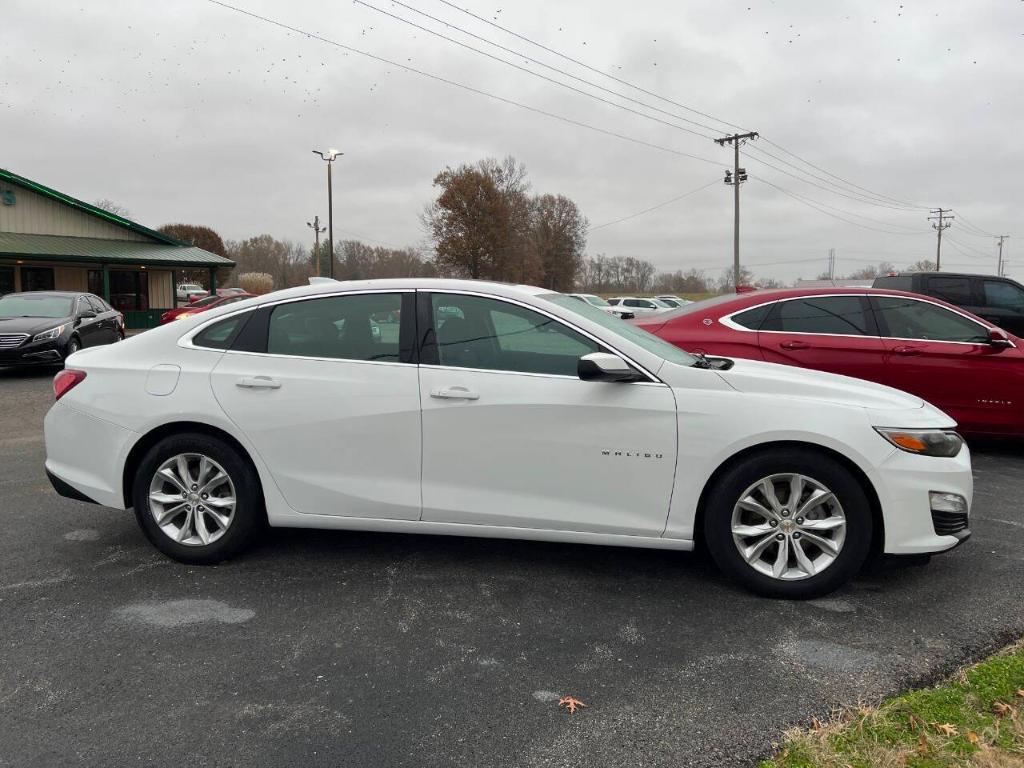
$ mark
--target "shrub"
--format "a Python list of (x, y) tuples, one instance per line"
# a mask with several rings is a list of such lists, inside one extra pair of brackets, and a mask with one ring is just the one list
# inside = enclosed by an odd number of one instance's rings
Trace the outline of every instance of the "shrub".
[(249, 293), (257, 295), (262, 295), (270, 292), (274, 289), (273, 278), (269, 273), (250, 272), (240, 274), (238, 277), (239, 286)]

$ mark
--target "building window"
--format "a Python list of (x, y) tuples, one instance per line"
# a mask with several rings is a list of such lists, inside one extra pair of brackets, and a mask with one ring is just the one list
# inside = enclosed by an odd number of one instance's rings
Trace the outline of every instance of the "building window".
[(142, 271), (110, 270), (109, 274), (110, 286), (109, 303), (120, 312), (144, 310), (149, 309), (148, 274)]
[(4, 266), (0, 266), (0, 296), (14, 292), (15, 288), (14, 273), (14, 267)]
[(53, 268), (47, 267), (29, 267), (23, 266), (21, 269), (21, 291), (53, 291), (55, 286)]
[(103, 275), (101, 270), (87, 270), (87, 283), (88, 291), (98, 296), (104, 296), (103, 283)]

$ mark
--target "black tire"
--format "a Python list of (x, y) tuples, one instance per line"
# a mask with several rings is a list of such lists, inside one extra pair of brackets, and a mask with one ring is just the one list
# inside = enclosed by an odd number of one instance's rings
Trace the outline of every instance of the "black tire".
[[(255, 471), (249, 462), (237, 449), (220, 439), (200, 433), (183, 433), (166, 437), (149, 449), (139, 464), (132, 486), (132, 497), (137, 521), (149, 541), (164, 554), (179, 562), (202, 565), (218, 563), (231, 558), (243, 551), (266, 525), (266, 516), (260, 484)], [(230, 522), (217, 539), (207, 544), (187, 545), (174, 540), (158, 525), (150, 505), (150, 484), (160, 466), (166, 461), (180, 454), (198, 454), (211, 459), (222, 467), (234, 487), (235, 506)]]
[(80, 340), (76, 336), (72, 336), (69, 340), (65, 349), (64, 354), (65, 359), (82, 348)]
[[(703, 532), (709, 551), (720, 569), (752, 591), (764, 596), (791, 599), (811, 599), (830, 593), (851, 579), (864, 565), (871, 549), (873, 520), (869, 502), (861, 485), (846, 467), (825, 454), (810, 449), (786, 448), (752, 455), (726, 471), (708, 492), (705, 509)], [(732, 526), (733, 511), (743, 492), (763, 478), (788, 473), (804, 475), (822, 484), (836, 496), (846, 520), (845, 540), (839, 553), (831, 563), (814, 575), (793, 580), (783, 580), (761, 572), (747, 562), (741, 554), (733, 537)], [(781, 544), (769, 544), (765, 552), (777, 552)]]

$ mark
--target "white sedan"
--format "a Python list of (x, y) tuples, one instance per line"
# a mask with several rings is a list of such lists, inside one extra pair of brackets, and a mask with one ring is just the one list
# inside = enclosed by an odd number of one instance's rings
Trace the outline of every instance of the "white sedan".
[(618, 306), (614, 306), (599, 296), (591, 294), (585, 294), (573, 293), (568, 295), (591, 305), (601, 309), (607, 313), (623, 319), (633, 319), (636, 315), (630, 309)]
[(613, 307), (621, 307), (632, 312), (638, 317), (658, 314), (672, 310), (674, 307), (657, 299), (630, 297), (616, 297), (608, 300)]
[[(684, 550), (706, 545), (721, 568), (758, 593), (791, 598), (825, 594), (851, 578), (871, 553), (922, 554), (950, 549), (966, 538), (972, 483), (970, 456), (948, 416), (914, 396), (863, 381), (773, 364), (695, 357), (570, 296), (536, 288), (472, 281), (410, 279), (318, 284), (264, 295), (151, 330), (120, 344), (77, 351), (54, 381), (56, 402), (45, 417), (46, 470), (62, 495), (121, 509), (132, 508), (145, 535), (161, 552), (186, 563), (215, 563), (241, 552), (264, 525), (495, 537)], [(373, 331), (375, 316), (400, 318)]]

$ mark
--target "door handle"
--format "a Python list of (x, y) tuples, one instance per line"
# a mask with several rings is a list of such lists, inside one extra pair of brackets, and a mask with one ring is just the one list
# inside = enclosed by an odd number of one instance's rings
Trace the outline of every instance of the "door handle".
[(780, 343), (781, 348), (789, 350), (803, 350), (811, 348), (811, 345), (805, 342), (799, 341), (785, 341)]
[(921, 349), (917, 347), (907, 346), (896, 346), (892, 351), (896, 354), (902, 356), (916, 356), (921, 354)]
[(244, 377), (236, 381), (236, 386), (248, 389), (277, 389), (281, 387), (281, 383), (277, 380), (267, 376), (257, 376), (253, 377)]
[(479, 399), (479, 394), (461, 386), (448, 386), (450, 387), (435, 388), (430, 392), (431, 397), (441, 399), (452, 399), (475, 400)]

